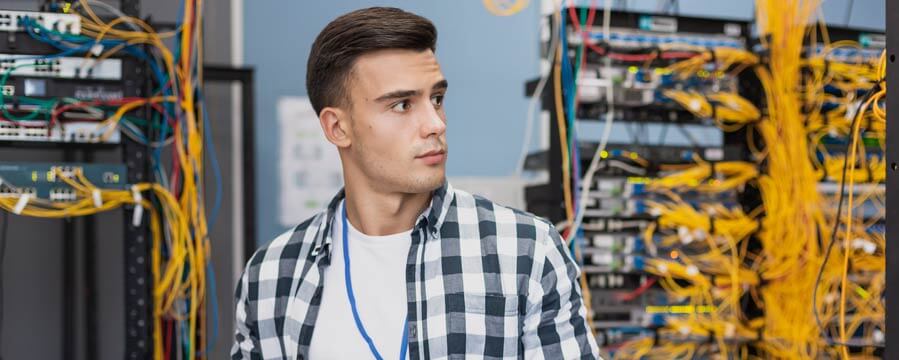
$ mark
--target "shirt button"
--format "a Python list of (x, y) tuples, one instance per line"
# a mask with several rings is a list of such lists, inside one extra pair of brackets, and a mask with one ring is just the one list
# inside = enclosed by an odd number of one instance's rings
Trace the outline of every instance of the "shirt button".
[(415, 325), (411, 325), (410, 323), (409, 328), (409, 335), (413, 337), (414, 337), (418, 336), (416, 335), (417, 331), (417, 327)]
[(435, 229), (431, 229), (431, 234), (432, 238), (437, 238), (438, 236), (438, 231)]

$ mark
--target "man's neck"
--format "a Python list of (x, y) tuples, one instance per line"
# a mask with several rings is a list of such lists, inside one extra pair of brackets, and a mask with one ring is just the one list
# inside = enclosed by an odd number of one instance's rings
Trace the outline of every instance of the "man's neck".
[(429, 192), (416, 194), (400, 193), (386, 193), (376, 191), (364, 185), (352, 187), (348, 185), (345, 190), (346, 196), (345, 203), (348, 220), (354, 227), (366, 235), (377, 236), (395, 234), (412, 229), (418, 216), (426, 209), (430, 202), (433, 193)]

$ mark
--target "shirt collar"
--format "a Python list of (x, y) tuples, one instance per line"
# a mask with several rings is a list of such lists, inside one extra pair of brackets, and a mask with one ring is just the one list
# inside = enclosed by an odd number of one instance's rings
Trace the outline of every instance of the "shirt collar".
[[(416, 228), (426, 219), (425, 225), (434, 232), (438, 232), (445, 219), (446, 215), (453, 200), (454, 192), (448, 181), (445, 181), (440, 187), (432, 191), (431, 201), (427, 213), (420, 217), (416, 221)], [(319, 223), (318, 229), (315, 238), (315, 245), (310, 255), (315, 256), (326, 255), (329, 259), (332, 240), (331, 233), (332, 220), (336, 217), (340, 202), (345, 198), (345, 188), (341, 188), (329, 203), (322, 223)]]

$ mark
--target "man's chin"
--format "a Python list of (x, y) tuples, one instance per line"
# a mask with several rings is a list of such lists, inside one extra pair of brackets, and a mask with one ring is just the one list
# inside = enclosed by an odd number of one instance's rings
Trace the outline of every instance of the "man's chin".
[(424, 193), (433, 191), (439, 188), (446, 182), (446, 177), (442, 170), (440, 174), (432, 174), (428, 176), (417, 177), (409, 186), (409, 193)]

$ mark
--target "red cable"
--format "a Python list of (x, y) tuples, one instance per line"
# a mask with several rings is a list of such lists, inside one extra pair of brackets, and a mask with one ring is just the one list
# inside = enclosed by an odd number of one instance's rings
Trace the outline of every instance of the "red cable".
[[(572, 23), (575, 27), (575, 32), (580, 34), (583, 43), (588, 47), (599, 54), (604, 56), (605, 50), (599, 47), (594, 44), (590, 43), (589, 35), (588, 31), (582, 30), (581, 26), (574, 8), (570, 6), (568, 10)], [(594, 17), (596, 8), (594, 5), (595, 0), (591, 0), (591, 13), (588, 17), (588, 27), (592, 22), (592, 17)]]
[(611, 53), (611, 52), (606, 55), (611, 59), (620, 61), (629, 62), (643, 62), (655, 59), (656, 56), (653, 54), (629, 54)]
[(700, 54), (699, 53), (683, 51), (669, 51), (671, 52), (666, 52), (662, 53), (662, 58), (665, 59), (682, 59), (691, 58), (696, 56)]
[(632, 292), (625, 294), (619, 294), (615, 296), (617, 300), (622, 301), (631, 301), (645, 292), (656, 282), (656, 278), (649, 278), (646, 282)]
[[(636, 54), (606, 53), (606, 50), (594, 44), (590, 43), (589, 31), (583, 29), (578, 18), (576, 10), (573, 5), (568, 7), (568, 14), (571, 22), (574, 27), (576, 33), (580, 34), (584, 44), (593, 51), (600, 55), (608, 56), (614, 60), (629, 62), (642, 62), (655, 59), (658, 56), (654, 53), (646, 54)], [(682, 52), (662, 52), (661, 57), (665, 59), (677, 59), (690, 58), (697, 55), (696, 53), (680, 51)], [(586, 25), (591, 28), (595, 18), (595, 14), (597, 9), (595, 5), (595, 0), (591, 0), (590, 11)]]
[(575, 32), (579, 34), (584, 38), (587, 32), (582, 31), (581, 27), (580, 22), (577, 16), (577, 12), (575, 7), (574, 0), (571, 0), (569, 5), (568, 10), (570, 21), (575, 28)]
[(179, 175), (180, 171), (180, 162), (178, 161), (178, 157), (177, 150), (173, 149), (172, 152), (172, 173), (170, 179), (170, 186), (172, 193), (177, 199), (179, 190), (178, 182), (180, 179)]
[(48, 135), (52, 135), (52, 130), (55, 123), (59, 121), (58, 118), (59, 114), (69, 109), (78, 107), (91, 106), (92, 104), (109, 103), (117, 103), (123, 101), (127, 102), (132, 101), (143, 99), (144, 98), (131, 97), (133, 98), (126, 98), (117, 100), (105, 101), (98, 100), (87, 102), (80, 102), (72, 104), (68, 104), (61, 107), (55, 108), (51, 110), (51, 117), (47, 124), (45, 125), (48, 130)]
[(600, 47), (595, 44), (590, 43), (586, 43), (587, 47), (591, 49), (593, 51), (602, 56), (603, 55), (605, 55), (606, 50)]
[(48, 128), (52, 128), (55, 123), (60, 122), (58, 118), (60, 114), (70, 109), (79, 108), (83, 108), (89, 106), (107, 105), (116, 106), (121, 106), (131, 102), (145, 100), (145, 98), (137, 97), (129, 97), (125, 98), (112, 100), (103, 100), (85, 101), (64, 105), (56, 108), (51, 111), (51, 118), (49, 123), (47, 124)]
[(171, 349), (172, 345), (171, 341), (172, 329), (174, 321), (167, 320), (163, 320), (165, 324), (166, 332), (164, 343), (165, 348), (164, 355), (164, 360), (169, 360), (170, 358)]
[[(126, 98), (110, 100), (102, 100), (84, 101), (68, 104), (58, 107), (51, 111), (51, 118), (46, 126), (48, 130), (48, 134), (52, 131), (54, 124), (61, 122), (59, 115), (71, 109), (79, 108), (83, 108), (87, 106), (122, 106), (132, 102), (146, 100), (145, 98), (137, 97), (130, 97)], [(149, 102), (148, 104), (155, 110), (165, 115), (165, 111), (159, 103), (155, 102)]]
[(588, 28), (592, 28), (596, 13), (597, 8), (596, 4), (596, 0), (591, 0), (590, 5), (588, 16), (586, 24)]
[[(595, 2), (597, 0), (591, 0), (588, 16), (586, 22), (586, 26), (592, 26), (595, 16), (596, 9)], [(582, 44), (587, 44), (587, 31), (580, 31), (582, 27), (578, 19), (574, 19), (573, 22), (578, 30), (582, 35)], [(578, 99), (579, 87), (575, 85), (574, 94), (574, 108), (577, 109), (578, 103)], [(579, 68), (583, 69), (586, 63), (586, 55), (582, 54)], [(569, 7), (569, 16), (574, 16), (573, 7)], [(577, 78), (574, 78), (575, 84), (577, 84)], [(575, 74), (576, 77), (578, 74)]]

